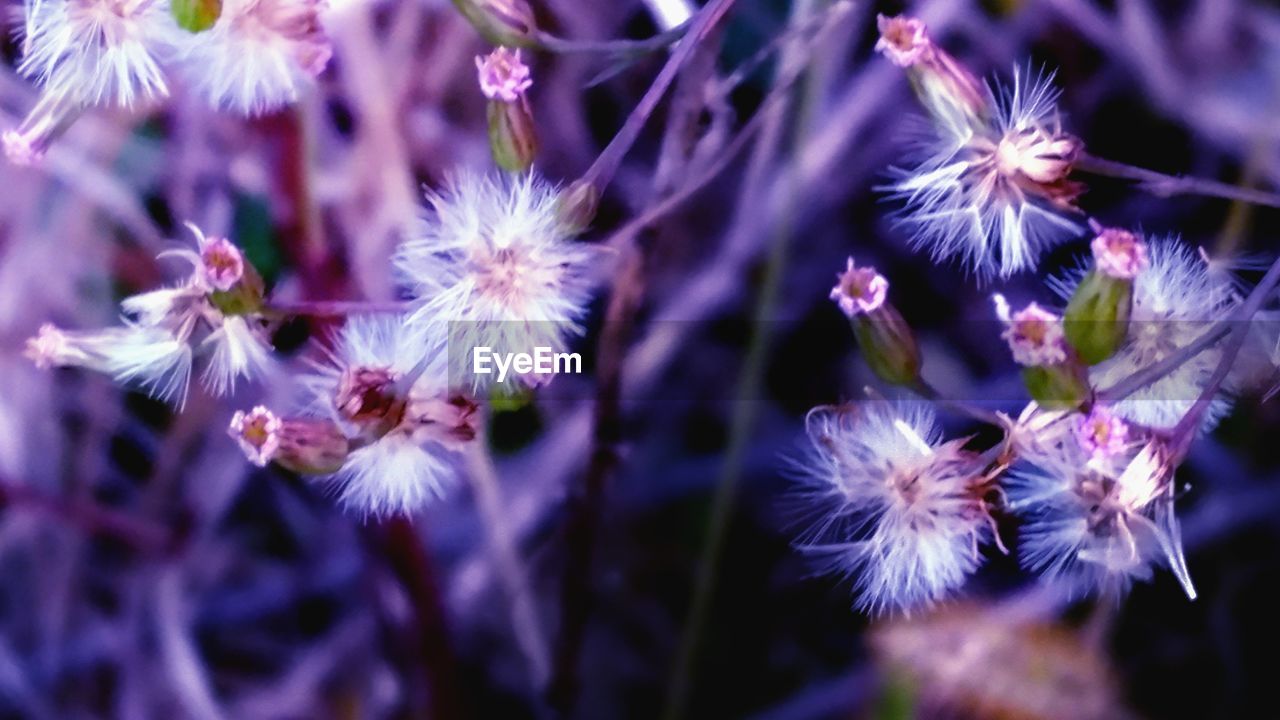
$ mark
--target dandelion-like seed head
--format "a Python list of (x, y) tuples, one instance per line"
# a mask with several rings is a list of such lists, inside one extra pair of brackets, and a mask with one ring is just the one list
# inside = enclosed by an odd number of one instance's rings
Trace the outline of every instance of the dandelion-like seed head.
[(1006, 326), (1001, 336), (1008, 344), (1017, 363), (1029, 367), (1054, 365), (1067, 360), (1067, 348), (1065, 335), (1060, 317), (1033, 302), (1021, 310), (1011, 313), (1007, 301), (998, 294), (993, 297), (996, 307), (997, 315)]
[(1108, 457), (1090, 456), (1076, 435), (1026, 458), (1032, 467), (1011, 474), (1007, 487), (1011, 509), (1023, 516), (1022, 563), (1050, 578), (1071, 577), (1099, 589), (1122, 590), (1134, 579), (1149, 579), (1152, 565), (1163, 558), (1192, 598), (1194, 593), (1182, 553), (1180, 531), (1173, 513), (1171, 487), (1172, 467), (1158, 442), (1148, 442), (1135, 452), (1136, 443)]
[(19, 70), (26, 76), (36, 78), (49, 94), (87, 105), (104, 104), (126, 107), (138, 100), (164, 96), (167, 91), (159, 61), (172, 47), (177, 29), (166, 3), (159, 0), (44, 0), (27, 4), (25, 51)]
[(260, 467), (264, 467), (271, 462), (280, 448), (283, 423), (281, 419), (264, 406), (258, 405), (249, 412), (237, 411), (230, 422), (228, 433), (235, 440), (251, 462)]
[[(1146, 241), (1146, 267), (1134, 277), (1128, 338), (1114, 356), (1090, 369), (1091, 384), (1105, 390), (1141, 369), (1163, 361), (1191, 344), (1214, 324), (1227, 316), (1240, 300), (1229, 273), (1205, 263), (1198, 253), (1174, 236)], [(1158, 429), (1173, 428), (1192, 406), (1222, 359), (1220, 345), (1196, 354), (1158, 380), (1114, 403), (1109, 410), (1132, 424)], [(1229, 410), (1232, 385), (1230, 376), (1223, 394), (1211, 404), (1202, 429), (1210, 428)], [(1059, 293), (1068, 298), (1084, 274), (1080, 273), (1057, 284)]]
[(907, 610), (939, 600), (959, 587), (980, 562), (979, 544), (990, 532), (990, 519), (982, 494), (981, 464), (957, 442), (940, 443), (932, 414), (922, 406), (870, 402), (853, 410), (821, 408), (811, 412), (807, 426), (814, 451), (799, 467), (806, 493), (800, 498), (815, 521), (799, 542), (800, 549), (818, 558), (826, 569), (854, 577), (860, 607), (876, 611), (888, 609)]
[(1143, 270), (1150, 265), (1150, 261), (1146, 245), (1138, 236), (1126, 230), (1115, 228), (1105, 228), (1092, 241), (1091, 248), (1096, 265), (1100, 272), (1110, 277), (1121, 279), (1132, 280)]
[(877, 24), (880, 36), (875, 46), (875, 50), (884, 54), (891, 62), (900, 67), (911, 67), (929, 56), (932, 52), (932, 44), (928, 37), (925, 24), (919, 19), (903, 16), (888, 17), (880, 13), (877, 17)]
[[(467, 422), (475, 423), (474, 412), (462, 412), (462, 404), (449, 401), (443, 345), (411, 330), (402, 317), (356, 316), (347, 320), (325, 362), (315, 362), (315, 372), (301, 381), (309, 396), (309, 413), (331, 420), (359, 440), (331, 475), (344, 505), (363, 514), (379, 516), (415, 512), (434, 497), (441, 496), (454, 477), (449, 452), (461, 447), (468, 432)], [(468, 430), (473, 440), (478, 429), (474, 424)]]
[(478, 72), (480, 89), (488, 99), (508, 103), (516, 102), (532, 85), (530, 68), (520, 59), (520, 50), (512, 50), (500, 46), (487, 56), (478, 56), (475, 60)]
[(242, 252), (236, 245), (226, 238), (211, 238), (203, 244), (199, 254), (205, 282), (212, 288), (222, 291), (231, 290), (244, 276), (245, 264)]
[[(569, 335), (581, 332), (578, 322), (585, 314), (605, 257), (599, 248), (575, 241), (558, 216), (558, 191), (533, 174), (512, 178), (465, 174), (456, 178), (445, 192), (428, 196), (432, 208), (416, 235), (399, 248), (395, 261), (417, 304), (409, 323), (427, 335), (447, 335), (451, 347), (470, 348), (485, 346), (497, 353), (528, 353), (540, 346), (562, 351)], [(476, 387), (494, 380), (494, 375), (472, 375)]]
[(975, 122), (951, 123), (919, 143), (912, 167), (893, 169), (892, 195), (906, 203), (898, 221), (910, 232), (913, 246), (928, 248), (936, 258), (961, 257), (982, 278), (995, 274), (1005, 277), (1034, 266), (1044, 249), (1080, 233), (1081, 225), (1072, 217), (1082, 187), (1069, 177), (1084, 147), (1079, 140), (1061, 129), (1051, 77), (1015, 72), (1012, 86), (988, 91), (988, 105), (994, 109)]
[(846, 316), (851, 318), (856, 315), (869, 313), (884, 305), (889, 285), (887, 279), (876, 271), (874, 267), (865, 266), (860, 268), (855, 266), (854, 259), (849, 257), (845, 271), (837, 275), (838, 281), (830, 293), (830, 298), (837, 303)]

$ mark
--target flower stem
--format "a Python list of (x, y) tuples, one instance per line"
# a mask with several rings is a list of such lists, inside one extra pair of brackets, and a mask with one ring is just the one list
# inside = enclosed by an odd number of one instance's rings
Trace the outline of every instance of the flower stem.
[(405, 312), (411, 307), (408, 302), (387, 301), (383, 302), (373, 301), (299, 301), (297, 302), (273, 302), (264, 308), (263, 314), (269, 317), (280, 318), (299, 316), (318, 317), (343, 317), (362, 314), (392, 314)]
[(582, 181), (602, 190), (610, 183), (623, 158), (632, 146), (650, 117), (684, 65), (693, 55), (693, 51), (708, 35), (733, 6), (736, 0), (711, 0), (690, 23), (688, 37), (678, 45), (645, 94), (624, 123), (622, 127), (583, 176)]
[(1171, 444), (1178, 458), (1183, 455), (1200, 426), (1203, 417), (1233, 366), (1247, 338), (1250, 321), (1270, 297), (1280, 282), (1280, 258), (1277, 258), (1259, 283), (1252, 291), (1230, 321), (1235, 325), (1231, 329), (1231, 334), (1217, 367), (1192, 407), (1181, 419), (1171, 432)]
[(1156, 196), (1169, 197), (1180, 195), (1196, 195), (1220, 198), (1280, 209), (1280, 194), (1237, 186), (1214, 180), (1185, 176), (1174, 176), (1086, 154), (1075, 163), (1075, 169), (1091, 174), (1134, 181), (1142, 188)]

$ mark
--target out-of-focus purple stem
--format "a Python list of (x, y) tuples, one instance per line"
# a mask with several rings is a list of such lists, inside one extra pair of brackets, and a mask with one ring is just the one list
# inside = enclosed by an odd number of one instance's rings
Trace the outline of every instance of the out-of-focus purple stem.
[(691, 23), (688, 35), (677, 47), (652, 84), (613, 139), (583, 176), (581, 180), (603, 190), (611, 181), (623, 158), (633, 145), (641, 131), (682, 68), (692, 55), (694, 50), (733, 6), (736, 0), (712, 0)]
[(386, 301), (298, 301), (296, 302), (271, 302), (264, 310), (264, 314), (274, 317), (305, 316), (310, 317), (344, 317), (360, 314), (390, 314), (403, 313), (410, 309), (411, 304), (407, 302)]
[(1240, 187), (1219, 181), (1195, 177), (1170, 175), (1086, 154), (1075, 163), (1076, 169), (1091, 174), (1130, 180), (1154, 195), (1165, 197), (1180, 195), (1197, 195), (1220, 198), (1280, 209), (1280, 194)]
[(172, 549), (179, 537), (179, 533), (145, 520), (125, 514), (92, 502), (64, 498), (44, 493), (34, 488), (0, 479), (0, 506), (22, 507), (51, 516), (88, 533), (111, 537), (146, 553), (163, 553)]

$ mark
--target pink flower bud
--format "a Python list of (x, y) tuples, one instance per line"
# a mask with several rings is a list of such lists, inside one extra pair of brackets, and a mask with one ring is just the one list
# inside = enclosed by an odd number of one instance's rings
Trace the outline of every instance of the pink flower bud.
[(1122, 280), (1132, 280), (1149, 265), (1149, 258), (1146, 246), (1136, 235), (1123, 229), (1104, 228), (1090, 244), (1098, 270), (1105, 275)]
[(875, 51), (883, 53), (893, 64), (904, 68), (911, 67), (932, 55), (933, 47), (927, 35), (925, 23), (917, 19), (904, 16), (888, 17), (882, 14), (877, 16), (877, 24), (880, 36), (875, 46)]
[(849, 256), (845, 271), (837, 275), (838, 281), (830, 293), (830, 299), (836, 302), (847, 317), (852, 318), (856, 315), (869, 313), (881, 307), (885, 302), (889, 285), (887, 279), (872, 267), (856, 267), (853, 258)]
[(480, 87), (485, 96), (491, 100), (509, 103), (517, 102), (532, 85), (530, 68), (521, 61), (519, 49), (512, 51), (504, 47), (499, 47), (487, 56), (476, 57), (475, 61), (478, 73)]
[(1125, 449), (1128, 443), (1128, 425), (1120, 418), (1115, 416), (1106, 408), (1100, 405), (1094, 407), (1089, 415), (1080, 417), (1077, 424), (1075, 436), (1080, 446), (1093, 460), (1104, 460), (1114, 457)]
[(226, 238), (209, 238), (201, 247), (201, 260), (204, 279), (211, 288), (224, 292), (232, 289), (244, 276), (245, 264), (242, 251)]
[(1011, 313), (1007, 302), (1001, 294), (993, 297), (998, 317), (1007, 325), (1001, 337), (1008, 343), (1016, 362), (1027, 367), (1055, 365), (1067, 361), (1067, 347), (1061, 319), (1057, 315), (1042, 308), (1033, 302), (1019, 312)]
[(264, 406), (257, 406), (248, 413), (237, 411), (231, 420), (228, 430), (229, 435), (235, 439), (250, 461), (260, 467), (264, 467), (273, 460), (280, 447), (282, 423), (281, 419)]

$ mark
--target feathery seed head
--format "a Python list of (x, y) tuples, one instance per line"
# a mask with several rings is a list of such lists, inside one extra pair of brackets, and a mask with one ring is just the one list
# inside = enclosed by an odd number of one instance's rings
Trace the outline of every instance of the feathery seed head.
[(1042, 452), (1026, 457), (1033, 467), (1011, 474), (1007, 488), (1011, 509), (1024, 517), (1022, 556), (1023, 564), (1052, 578), (1071, 576), (1099, 589), (1122, 590), (1134, 579), (1148, 579), (1152, 564), (1161, 558), (1174, 572), (1191, 598), (1195, 596), (1182, 553), (1180, 531), (1172, 507), (1172, 466), (1158, 442), (1150, 441), (1135, 452), (1133, 443), (1123, 452), (1106, 457), (1090, 456), (1076, 433), (1066, 433), (1057, 444), (1044, 443)]
[(579, 321), (585, 314), (605, 256), (599, 248), (572, 240), (572, 233), (561, 220), (558, 190), (533, 174), (517, 177), (484, 177), (465, 173), (454, 180), (446, 191), (428, 196), (432, 208), (416, 235), (399, 247), (395, 263), (415, 298), (416, 307), (408, 322), (428, 335), (447, 335), (455, 361), (466, 360), (453, 377), (471, 377), (474, 390), (487, 385), (495, 376), (474, 374), (468, 370), (472, 348), (486, 346), (495, 354), (531, 353), (535, 347), (547, 347), (556, 352), (564, 350), (569, 335), (580, 333)]
[(938, 127), (931, 137), (922, 138), (910, 168), (893, 168), (892, 197), (906, 202), (898, 222), (911, 232), (913, 245), (927, 247), (936, 258), (961, 257), (982, 279), (995, 274), (1005, 277), (1034, 266), (1043, 250), (1079, 233), (1082, 227), (1070, 217), (1082, 187), (1068, 178), (1083, 148), (1079, 140), (1061, 130), (1056, 108), (1057, 92), (1050, 87), (1051, 78), (1015, 71), (1013, 83), (1008, 89), (987, 90), (987, 99), (994, 110), (975, 123)]
[(855, 408), (819, 408), (811, 412), (807, 424), (813, 452), (798, 464), (808, 513), (816, 520), (799, 542), (800, 549), (821, 559), (827, 569), (855, 577), (859, 606), (873, 611), (911, 609), (937, 601), (958, 588), (981, 561), (977, 546), (990, 535), (990, 518), (985, 500), (986, 483), (981, 462), (957, 442), (941, 443), (932, 413), (924, 406), (869, 402)]
[[(1148, 266), (1133, 278), (1128, 337), (1115, 355), (1091, 368), (1090, 375), (1095, 387), (1107, 388), (1143, 368), (1161, 362), (1191, 344), (1215, 323), (1225, 318), (1240, 300), (1229, 274), (1204, 262), (1198, 253), (1175, 237), (1147, 241)], [(1222, 354), (1221, 346), (1214, 346), (1192, 357), (1160, 379), (1116, 402), (1110, 408), (1113, 413), (1131, 423), (1155, 429), (1171, 429), (1192, 406), (1216, 369)], [(1210, 407), (1203, 429), (1211, 428), (1229, 409), (1232, 385), (1230, 376), (1225, 391)], [(1073, 294), (1085, 274), (1054, 283), (1063, 295)]]
[(323, 72), (332, 54), (331, 42), (324, 30), (321, 17), (328, 7), (326, 0), (225, 0), (221, 16), (211, 29), (187, 37), (178, 68), (210, 105), (249, 115), (257, 115), (296, 101), (314, 77)]

